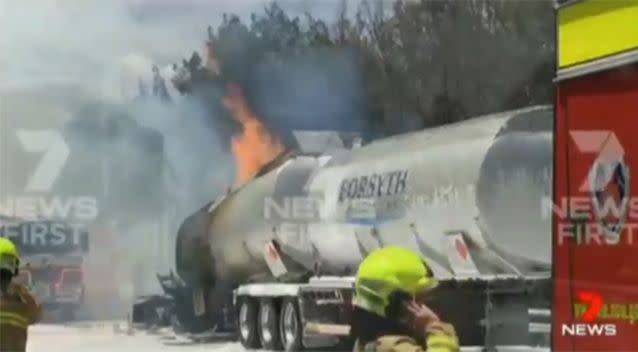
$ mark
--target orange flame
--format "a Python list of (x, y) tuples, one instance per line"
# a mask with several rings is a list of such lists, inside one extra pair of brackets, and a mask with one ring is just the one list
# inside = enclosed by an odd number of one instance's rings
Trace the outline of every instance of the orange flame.
[(280, 138), (267, 128), (250, 108), (247, 103), (240, 88), (235, 85), (230, 85), (227, 94), (223, 99), (223, 103), (233, 116), (242, 126), (242, 131), (237, 135), (233, 136), (231, 143), (231, 149), (236, 161), (237, 171), (235, 179), (235, 187), (239, 186), (254, 178), (257, 173), (266, 165), (271, 161), (284, 152), (285, 148), (283, 143)]

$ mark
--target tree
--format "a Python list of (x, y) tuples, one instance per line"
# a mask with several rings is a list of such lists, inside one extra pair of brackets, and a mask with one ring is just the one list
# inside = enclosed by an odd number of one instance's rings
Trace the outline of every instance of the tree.
[(355, 53), (357, 65), (365, 73), (361, 88), (367, 98), (367, 127), (381, 135), (400, 133), (410, 129), (434, 126), (484, 114), (536, 104), (551, 103), (554, 50), (554, 13), (551, 1), (468, 0), (464, 1), (396, 1), (389, 12), (381, 1), (364, 0), (357, 5), (355, 17), (348, 17), (347, 4), (344, 0), (334, 21), (327, 23), (310, 15), (292, 18), (274, 2), (264, 8), (263, 13), (251, 15), (250, 24), (244, 24), (238, 16), (225, 15), (213, 38), (220, 61), (223, 81), (247, 82), (253, 68), (267, 62), (283, 62), (293, 57), (301, 57), (316, 48), (348, 49)]

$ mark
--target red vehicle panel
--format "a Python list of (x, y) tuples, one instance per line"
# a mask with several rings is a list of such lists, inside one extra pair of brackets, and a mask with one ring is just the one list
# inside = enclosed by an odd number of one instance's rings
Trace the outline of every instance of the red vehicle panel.
[(43, 304), (48, 305), (70, 304), (79, 305), (83, 302), (85, 289), (83, 279), (83, 273), (81, 268), (77, 267), (52, 266), (37, 268), (22, 268), (20, 274), (18, 281), (31, 287), (34, 293)]
[[(559, 208), (568, 204), (569, 213), (574, 214), (577, 210), (588, 217), (580, 222), (554, 210), (554, 266), (555, 288), (554, 292), (553, 351), (634, 351), (638, 342), (638, 291), (638, 187), (631, 183), (638, 167), (638, 64), (622, 68), (565, 81), (558, 85), (556, 108), (554, 202)], [(563, 324), (583, 323), (591, 326), (609, 324), (615, 326), (616, 333), (594, 333), (585, 329), (577, 336), (565, 333)], [(585, 318), (583, 309), (593, 305), (581, 295), (590, 293), (601, 297), (602, 305), (595, 307), (592, 321)], [(578, 228), (577, 235), (567, 236), (567, 230)]]

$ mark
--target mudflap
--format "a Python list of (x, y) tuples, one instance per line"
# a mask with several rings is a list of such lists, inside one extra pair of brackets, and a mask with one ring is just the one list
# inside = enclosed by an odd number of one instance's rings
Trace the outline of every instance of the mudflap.
[(232, 296), (225, 295), (221, 288), (210, 289), (205, 287), (199, 288), (184, 287), (175, 299), (175, 318), (172, 325), (177, 328), (175, 332), (180, 332), (192, 334), (198, 334), (213, 331), (217, 333), (221, 333), (234, 332), (235, 328), (234, 313), (232, 306)]
[(214, 289), (208, 290), (207, 301), (207, 315), (214, 326), (216, 332), (223, 333), (232, 333), (236, 331), (235, 320), (236, 313), (233, 306), (232, 285), (227, 283), (219, 282)]
[(167, 275), (157, 275), (161, 286), (165, 293), (173, 299), (172, 316), (168, 320), (177, 334), (196, 335), (212, 333), (222, 333), (235, 332), (235, 314), (232, 299), (232, 284), (224, 282), (210, 283), (201, 283), (197, 285), (189, 285), (180, 279), (172, 272)]
[(173, 323), (173, 327), (177, 327), (176, 332), (194, 333), (195, 334), (204, 332), (213, 329), (215, 325), (208, 316), (205, 301), (207, 290), (203, 288), (198, 288), (184, 287), (175, 295), (175, 318)]

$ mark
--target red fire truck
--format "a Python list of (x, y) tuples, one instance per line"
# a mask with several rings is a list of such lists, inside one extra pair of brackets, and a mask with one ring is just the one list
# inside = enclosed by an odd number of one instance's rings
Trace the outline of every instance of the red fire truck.
[(41, 303), (46, 311), (51, 312), (56, 311), (61, 319), (66, 321), (75, 319), (76, 312), (82, 305), (84, 301), (85, 289), (82, 266), (82, 258), (78, 256), (53, 257), (48, 255), (43, 255), (39, 256), (33, 256), (26, 257), (27, 262), (21, 267), (21, 278), (22, 282), (28, 285)]
[(50, 318), (53, 311), (63, 320), (71, 320), (75, 318), (75, 313), (84, 304), (85, 288), (83, 270), (84, 255), (88, 250), (88, 233), (61, 221), (37, 220), (28, 220), (3, 216), (0, 220), (0, 236), (7, 237), (15, 242), (21, 255), (21, 266), (18, 281), (27, 285), (47, 312), (46, 318)]
[(587, 0), (583, 1), (560, 1), (557, 5), (557, 90), (555, 136), (554, 199), (554, 274), (553, 351), (635, 351), (638, 338), (638, 204), (638, 187), (632, 184), (633, 172), (638, 169), (638, 31), (638, 1), (610, 0)]

